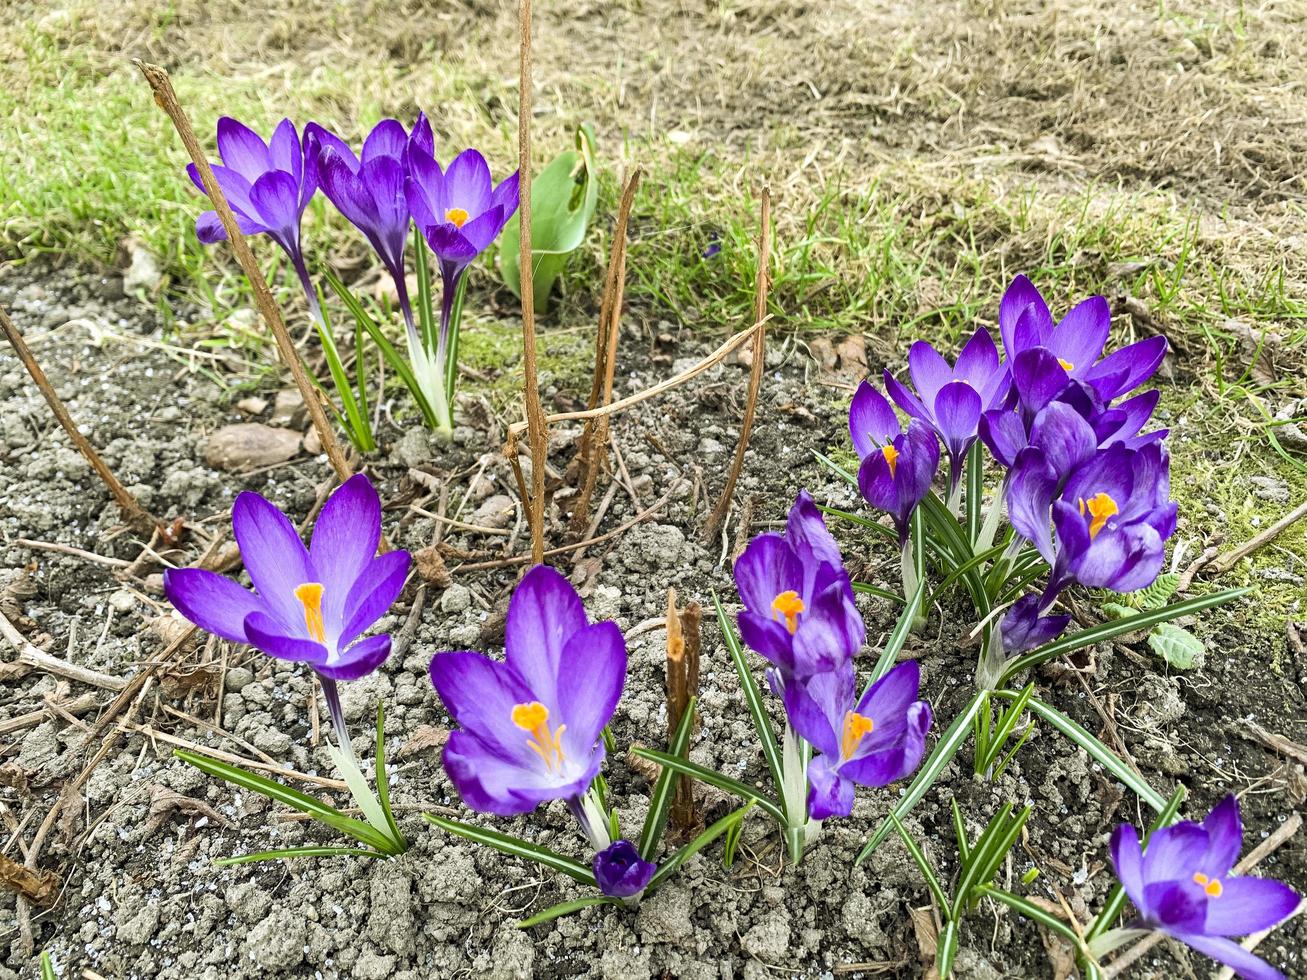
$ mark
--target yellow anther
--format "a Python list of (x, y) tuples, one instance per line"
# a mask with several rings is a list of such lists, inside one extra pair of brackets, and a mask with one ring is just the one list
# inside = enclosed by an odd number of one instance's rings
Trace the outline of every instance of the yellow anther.
[(1204, 888), (1205, 893), (1212, 898), (1219, 898), (1223, 892), (1223, 886), (1219, 879), (1210, 878), (1201, 872), (1196, 872), (1193, 876), (1193, 881)]
[(790, 590), (781, 593), (775, 597), (771, 606), (774, 619), (784, 618), (786, 627), (790, 634), (794, 634), (797, 629), (797, 616), (805, 610), (805, 605), (796, 591)]
[(304, 608), (306, 627), (311, 638), (320, 643), (325, 642), (325, 630), (322, 609), (322, 600), (324, 589), (323, 584), (310, 582), (297, 586), (294, 591), (294, 595), (302, 604)]
[(901, 453), (891, 444), (886, 444), (881, 451), (889, 467), (891, 478), (895, 478), (896, 472), (897, 460)]
[(461, 208), (451, 208), (446, 210), (445, 217), (447, 221), (452, 223), (459, 229), (468, 221), (469, 215), (467, 211)]
[(1074, 365), (1066, 360), (1058, 357), (1058, 362), (1063, 369), (1068, 373), (1074, 370)]
[(548, 727), (549, 710), (539, 701), (514, 705), (511, 712), (512, 723), (523, 730), (530, 732), (533, 737), (527, 740), (527, 745), (540, 756), (546, 767), (553, 771), (561, 771), (564, 760), (564, 753), (560, 742), (567, 725), (560, 725), (554, 732)]
[(872, 719), (849, 710), (845, 715), (841, 743), (841, 760), (848, 760), (856, 750), (864, 736), (871, 732), (874, 728), (874, 723)]
[(1083, 517), (1087, 511), (1091, 518), (1089, 533), (1092, 541), (1111, 517), (1119, 513), (1119, 507), (1113, 498), (1105, 492), (1100, 492), (1087, 500), (1082, 497), (1079, 501), (1079, 511)]

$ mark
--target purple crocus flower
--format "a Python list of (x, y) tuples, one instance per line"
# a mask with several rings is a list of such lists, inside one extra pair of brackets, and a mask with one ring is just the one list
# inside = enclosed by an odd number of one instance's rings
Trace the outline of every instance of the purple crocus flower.
[(1145, 851), (1135, 828), (1128, 824), (1119, 825), (1111, 837), (1110, 852), (1116, 875), (1140, 914), (1136, 926), (1159, 931), (1224, 964), (1248, 980), (1282, 980), (1283, 974), (1229, 938), (1268, 929), (1288, 916), (1301, 900), (1293, 889), (1276, 880), (1230, 874), (1242, 847), (1243, 831), (1237, 799), (1231, 794), (1215, 807), (1201, 824), (1185, 821), (1153, 831)]
[[(1012, 367), (1014, 384), (1020, 392), (1024, 381), (1019, 358), (1028, 350), (1043, 349), (1052, 359), (1041, 358), (1038, 375), (1045, 387), (1053, 387), (1060, 378), (1082, 380), (1092, 385), (1104, 401), (1110, 401), (1137, 388), (1156, 371), (1166, 353), (1167, 343), (1164, 337), (1156, 336), (1127, 346), (1103, 358), (1102, 354), (1111, 326), (1111, 314), (1106, 299), (1100, 296), (1090, 297), (1074, 307), (1055, 326), (1048, 307), (1040, 293), (1025, 276), (1016, 276), (1000, 303), (999, 321), (1003, 344)], [(1061, 374), (1050, 371), (1049, 364), (1060, 367)]]
[(410, 152), (432, 152), (433, 138), (430, 126), (422, 113), (410, 133), (395, 119), (383, 119), (369, 133), (358, 156), (341, 138), (312, 121), (305, 128), (305, 151), (314, 159), (323, 191), (345, 218), (363, 232), (394, 281), (401, 310), (410, 333), (415, 331), (404, 271), (404, 256), (410, 217), (404, 189)]
[(907, 545), (912, 512), (929, 490), (939, 459), (939, 445), (930, 424), (916, 418), (910, 420), (905, 433), (893, 409), (883, 395), (864, 380), (855, 393), (850, 410), (849, 427), (854, 446), (861, 460), (858, 476), (858, 484), (863, 497), (873, 506), (890, 514), (896, 526), (901, 548)]
[(241, 492), (233, 507), (233, 531), (255, 591), (251, 592), (217, 573), (195, 568), (168, 569), (164, 575), (164, 592), (177, 610), (195, 625), (230, 641), (249, 644), (274, 657), (307, 663), (318, 673), (339, 735), (347, 745), (334, 682), (361, 678), (378, 667), (390, 653), (391, 639), (386, 634), (357, 639), (388, 610), (402, 590), (410, 561), (409, 553), (399, 550), (377, 555), (381, 531), (380, 498), (366, 476), (359, 473), (345, 482), (327, 500), (316, 522), (310, 545), (306, 550), (294, 526), (278, 508), (257, 493)]
[[(286, 252), (297, 274), (314, 318), (322, 321), (318, 300), (304, 261), (300, 237), (302, 215), (318, 186), (316, 165), (311, 155), (306, 159), (296, 127), (290, 119), (282, 119), (267, 143), (253, 130), (231, 117), (218, 119), (216, 140), (222, 164), (211, 168), (243, 235), (267, 234)], [(196, 236), (207, 245), (228, 238), (215, 210), (206, 210), (196, 220)], [(206, 191), (195, 164), (187, 164), (187, 175), (202, 193)]]
[(811, 760), (807, 771), (809, 784), (808, 813), (813, 821), (852, 813), (855, 784), (880, 787), (906, 776), (920, 764), (932, 715), (929, 705), (918, 699), (920, 671), (915, 661), (907, 661), (888, 672), (857, 699), (855, 692), (856, 680), (851, 662), (836, 670), (823, 671), (805, 678), (791, 677), (784, 686), (784, 704), (791, 727), (822, 753)]
[(519, 206), (519, 176), (516, 171), (497, 185), (493, 185), (488, 164), (480, 152), (470, 148), (459, 154), (443, 172), (430, 149), (412, 145), (408, 156), (409, 174), (404, 186), (406, 201), (415, 223), (439, 261), (443, 283), (441, 326), (435, 362), (444, 367), (453, 301), (463, 272), (499, 235)]
[(745, 644), (773, 664), (782, 678), (795, 674), (802, 676), (849, 662), (865, 641), (865, 626), (855, 604), (851, 586), (838, 546), (825, 526), (820, 513), (807, 491), (801, 491), (789, 513), (785, 535), (770, 532), (755, 536), (735, 564), (734, 575), (745, 609), (738, 614), (738, 625)]
[(637, 849), (630, 841), (619, 839), (593, 857), (593, 870), (600, 890), (608, 897), (626, 899), (639, 895), (648, 885), (657, 869), (656, 864), (641, 859)]
[(998, 408), (1006, 400), (1010, 386), (1010, 374), (1000, 363), (997, 349), (987, 330), (980, 328), (969, 339), (952, 367), (927, 341), (917, 341), (909, 351), (909, 370), (915, 393), (885, 370), (884, 379), (886, 390), (904, 412), (930, 425), (944, 444), (950, 460), (950, 492), (959, 486), (966, 453), (975, 441), (982, 412)]
[(617, 625), (610, 621), (588, 624), (580, 598), (565, 577), (549, 566), (537, 565), (524, 576), (514, 592), (507, 612), (505, 661), (501, 662), (475, 652), (437, 653), (429, 666), (433, 685), (459, 728), (451, 734), (443, 753), (443, 766), (463, 800), (475, 810), (506, 816), (526, 813), (547, 800), (565, 799), (589, 831), (580, 800), (597, 773), (605, 753), (599, 734), (614, 712), (623, 688), (627, 665), (625, 642)]

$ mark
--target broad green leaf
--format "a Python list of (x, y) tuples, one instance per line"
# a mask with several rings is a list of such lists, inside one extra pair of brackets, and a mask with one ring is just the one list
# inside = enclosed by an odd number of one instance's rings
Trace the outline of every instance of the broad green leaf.
[(1179, 670), (1201, 669), (1205, 662), (1205, 647), (1202, 641), (1184, 628), (1168, 622), (1159, 624), (1147, 639), (1150, 647), (1172, 667)]
[(469, 840), (486, 845), (503, 853), (527, 859), (565, 874), (582, 884), (598, 887), (592, 870), (579, 862), (549, 849), (497, 831), (424, 812), (423, 817), (433, 825)]
[(1125, 600), (1139, 609), (1148, 610), (1162, 607), (1175, 593), (1179, 587), (1180, 575), (1174, 572), (1167, 572), (1159, 575), (1153, 584), (1144, 589), (1127, 595)]
[[(599, 185), (592, 126), (584, 124), (575, 132), (576, 147), (557, 156), (531, 183), (533, 286), (535, 309), (539, 312), (546, 310), (553, 285), (562, 272), (569, 256), (582, 242), (597, 205)], [(499, 250), (500, 270), (505, 283), (520, 299), (521, 291), (520, 248), (520, 211), (504, 229)]]
[[(647, 861), (652, 860), (665, 829), (668, 813), (678, 780), (677, 774), (671, 769), (664, 767), (655, 785), (643, 827), (638, 848), (641, 858)], [(685, 759), (693, 727), (697, 699), (691, 697), (669, 747), (669, 755)]]
[(552, 906), (532, 916), (517, 923), (518, 928), (526, 929), (593, 906), (604, 904), (621, 904), (603, 896), (593, 896), (566, 901)]
[(1100, 611), (1106, 616), (1113, 620), (1120, 620), (1134, 615), (1139, 611), (1135, 608), (1118, 602), (1109, 601), (1103, 603), (1100, 607)]
[[(935, 748), (923, 764), (908, 789), (893, 810), (893, 816), (901, 821), (920, 800), (938, 778), (966, 739), (973, 720), (982, 706), (988, 704), (987, 691), (977, 691), (964, 709), (954, 720), (943, 734)], [(861, 863), (874, 851), (892, 829), (892, 824), (887, 817), (855, 859), (855, 864)]]
[(779, 823), (785, 824), (784, 813), (779, 803), (763, 794), (758, 790), (730, 777), (692, 762), (654, 750), (636, 746), (631, 750), (635, 755), (692, 777), (708, 785), (717, 787), (745, 801), (755, 801), (760, 808)]

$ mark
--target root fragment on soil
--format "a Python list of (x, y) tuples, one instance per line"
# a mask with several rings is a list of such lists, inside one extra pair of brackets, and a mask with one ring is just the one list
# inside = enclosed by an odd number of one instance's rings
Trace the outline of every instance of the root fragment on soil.
[(1215, 576), (1227, 573), (1240, 561), (1274, 540), (1289, 527), (1307, 515), (1307, 500), (1304, 500), (1301, 504), (1272, 525), (1228, 553), (1215, 560), (1210, 567)]
[(41, 670), (96, 687), (116, 692), (123, 691), (129, 684), (125, 680), (68, 662), (38, 649), (19, 634), (4, 614), (0, 612), (0, 632), (18, 654), (19, 661)]

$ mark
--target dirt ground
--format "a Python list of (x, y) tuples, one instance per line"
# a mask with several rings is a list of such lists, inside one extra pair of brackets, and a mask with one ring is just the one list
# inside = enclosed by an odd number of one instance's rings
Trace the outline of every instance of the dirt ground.
[[(1304, 416), (1305, 93), (1294, 74), (1307, 52), (1307, 4), (1219, 6), (1054, 3), (647, 3), (541, 4), (541, 44), (537, 57), (541, 133), (557, 135), (580, 108), (648, 170), (649, 204), (638, 216), (618, 396), (636, 391), (693, 362), (748, 314), (718, 323), (690, 280), (655, 291), (641, 278), (707, 231), (763, 178), (777, 190), (778, 239), (827, 256), (836, 278), (791, 277), (799, 250), (784, 250), (759, 423), (738, 497), (753, 507), (708, 545), (700, 534), (736, 440), (747, 371), (731, 361), (614, 426), (627, 477), (615, 476), (602, 534), (666, 497), (659, 511), (612, 541), (557, 560), (583, 591), (591, 618), (614, 618), (630, 635), (631, 673), (613, 725), (619, 747), (663, 732), (661, 615), (668, 586), (706, 604), (713, 590), (733, 601), (729, 559), (747, 537), (779, 520), (799, 488), (834, 506), (859, 509), (850, 489), (814, 463), (811, 450), (845, 449), (848, 389), (862, 365), (830, 371), (825, 336), (791, 329), (845, 323), (834, 307), (885, 267), (854, 247), (865, 187), (891, 186), (906, 256), (929, 247), (934, 265), (907, 265), (881, 280), (857, 315), (869, 373), (900, 366), (909, 339), (957, 333), (973, 308), (991, 323), (1001, 281), (1019, 269), (1056, 280), (1059, 300), (1098, 290), (1113, 298), (1118, 338), (1164, 331), (1177, 349), (1161, 379), (1188, 562), (1208, 547), (1226, 552), (1304, 498), (1303, 451), (1286, 426), (1268, 440), (1264, 419)], [(568, 881), (432, 830), (421, 810), (468, 817), (438, 764), (448, 722), (426, 678), (432, 652), (497, 648), (516, 568), (458, 570), (526, 548), (513, 477), (499, 452), (506, 423), (518, 417), (512, 300), (481, 277), (473, 286), (484, 313), (469, 331), (488, 338), (463, 397), (453, 446), (432, 441), (394, 395), (369, 472), (382, 494), (388, 540), (414, 551), (438, 544), (453, 576), (449, 587), (412, 583), (382, 629), (404, 634), (403, 648), (373, 677), (344, 688), (361, 755), (377, 698), (385, 698), (393, 795), (412, 850), (392, 862), (341, 859), (215, 869), (212, 858), (326, 839), (322, 831), (174, 761), (170, 749), (184, 742), (322, 777), (331, 773), (305, 670), (203, 638), (177, 650), (127, 712), (95, 731), (114, 692), (0, 662), (0, 851), (21, 863), (60, 794), (78, 794), (44, 833), (38, 866), (56, 876), (58, 900), (23, 923), (12, 895), (0, 892), (0, 978), (35, 976), (35, 951), (49, 950), (62, 977), (525, 977), (926, 976), (930, 960), (910, 914), (930, 895), (896, 839), (855, 870), (850, 863), (899, 790), (861, 792), (852, 818), (830, 823), (802, 867), (782, 867), (780, 841), (762, 818), (748, 821), (734, 869), (712, 847), (635, 913), (602, 907), (523, 932), (515, 921), (578, 892)], [(122, 291), (121, 269), (57, 257), (0, 265), (0, 297), (106, 462), (157, 515), (189, 521), (188, 543), (161, 560), (193, 562), (226, 527), (234, 494), (253, 488), (302, 519), (331, 478), (324, 460), (309, 453), (250, 474), (207, 464), (204, 440), (222, 425), (254, 419), (302, 434), (303, 418), (274, 404), (286, 381), (230, 336), (226, 315), (163, 283), (167, 313)], [(1097, 649), (1088, 672), (1041, 671), (1041, 695), (1127, 754), (1159, 791), (1184, 783), (1192, 814), (1237, 791), (1251, 847), (1304, 805), (1307, 653), (1298, 638), (1307, 544), (1301, 524), (1220, 580), (1198, 576), (1190, 591), (1251, 583), (1253, 595), (1187, 624), (1208, 646), (1203, 669), (1173, 673), (1138, 639)], [(499, 156), (511, 154), (513, 8), (501, 3), (293, 3), (275, 13), (232, 1), (175, 4), (168, 18), (144, 4), (117, 0), (42, 28), (86, 43), (106, 67), (138, 55), (201, 74), (319, 78), (343, 46), (378, 65), (374, 88), (323, 82), (310, 96), (346, 118), (368, 106), (405, 115), (453, 84), (450, 132), (500, 135)], [(126, 678), (155, 663), (178, 634), (152, 562), (61, 433), (16, 358), (0, 352), (0, 611), (36, 646), (91, 669)], [(1053, 732), (1040, 728), (996, 784), (972, 777), (967, 748), (907, 822), (944, 874), (954, 868), (947, 804), (956, 795), (973, 834), (1004, 801), (1036, 806), (1005, 877), (1039, 868), (1037, 893), (1087, 920), (1112, 884), (1105, 839), (1117, 822), (1146, 820), (1135, 800)], [(765, 775), (717, 628), (705, 623), (703, 721), (691, 758), (750, 780)], [(546, 408), (571, 408), (584, 394), (604, 241), (595, 235), (546, 344)], [(957, 967), (962, 977), (1048, 977), (1052, 963), (1036, 927), (988, 904), (967, 920)], [(966, 611), (945, 603), (903, 653), (922, 662), (923, 694), (946, 723), (971, 693)], [(855, 578), (892, 586), (898, 559), (854, 527), (835, 526)], [(564, 807), (495, 825), (571, 854), (584, 845)], [(626, 829), (639, 827), (650, 785), (618, 752), (605, 768)], [(1138, 977), (1215, 976), (1211, 962), (1167, 943), (1140, 961)], [(1258, 951), (1291, 976), (1307, 976), (1302, 918), (1266, 939)], [(1295, 839), (1260, 866), (1264, 873), (1307, 887), (1307, 847)], [(426, 512), (460, 504), (473, 524), (500, 522), (508, 537), (439, 529)], [(1059, 238), (1060, 200), (1086, 201), (1097, 231)], [(873, 660), (894, 619), (888, 604), (862, 596)], [(808, 222), (837, 175), (854, 175), (835, 199), (836, 228)], [(566, 474), (575, 429), (551, 439), (551, 467)], [(561, 542), (568, 501), (555, 495), (549, 537)], [(1192, 238), (1131, 230), (1175, 220)], [(952, 276), (969, 284), (958, 312), (948, 308)], [(0, 18), (36, 20), (35, 5), (18, 3)], [(1162, 270), (1146, 284), (1127, 262)], [(1295, 744), (1269, 747), (1257, 727)]]

